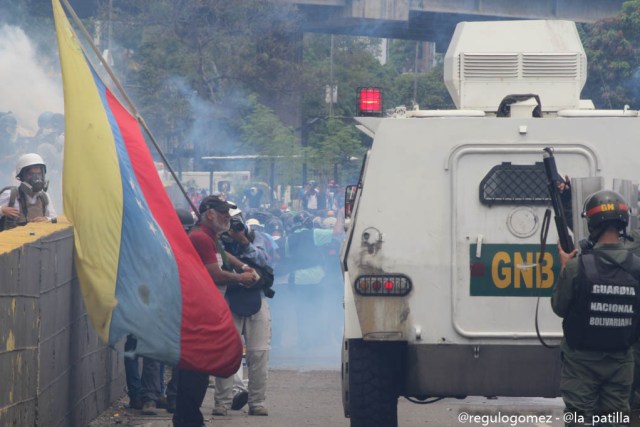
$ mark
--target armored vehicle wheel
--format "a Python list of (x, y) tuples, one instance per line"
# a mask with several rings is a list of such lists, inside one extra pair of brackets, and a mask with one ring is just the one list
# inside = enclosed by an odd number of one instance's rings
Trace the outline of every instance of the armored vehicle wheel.
[(402, 368), (402, 351), (405, 343), (377, 342), (370, 342), (359, 340), (347, 340), (348, 365), (342, 367), (348, 389), (344, 391), (347, 404), (351, 427), (397, 427), (397, 402), (403, 377)]

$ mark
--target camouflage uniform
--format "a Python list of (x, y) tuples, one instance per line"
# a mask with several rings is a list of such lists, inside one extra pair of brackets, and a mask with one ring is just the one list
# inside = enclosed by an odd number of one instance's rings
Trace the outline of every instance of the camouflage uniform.
[[(590, 423), (592, 415), (616, 412), (629, 414), (629, 397), (631, 389), (633, 373), (633, 357), (631, 348), (620, 351), (590, 351), (571, 348), (564, 338), (561, 345), (563, 361), (561, 374), (560, 391), (566, 407), (566, 412), (573, 412), (584, 416), (585, 422)], [(571, 309), (575, 299), (573, 283), (578, 274), (579, 259), (577, 257), (570, 260), (560, 275), (551, 299), (552, 308), (558, 316), (565, 318)], [(628, 253), (622, 243), (606, 244), (597, 243), (595, 249), (603, 252), (620, 262), (624, 261)], [(580, 425), (578, 422), (567, 425)]]

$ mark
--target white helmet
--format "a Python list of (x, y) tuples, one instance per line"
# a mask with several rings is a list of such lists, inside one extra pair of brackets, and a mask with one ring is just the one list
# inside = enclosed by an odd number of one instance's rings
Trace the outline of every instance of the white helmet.
[(17, 160), (16, 167), (16, 178), (20, 180), (20, 175), (22, 171), (25, 167), (35, 166), (39, 165), (43, 167), (44, 173), (46, 173), (46, 165), (43, 160), (41, 156), (35, 153), (28, 153), (23, 155)]

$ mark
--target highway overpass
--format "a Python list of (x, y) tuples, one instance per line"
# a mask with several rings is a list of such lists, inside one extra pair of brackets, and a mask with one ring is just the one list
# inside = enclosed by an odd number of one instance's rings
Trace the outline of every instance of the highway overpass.
[(436, 42), (439, 50), (445, 50), (457, 22), (466, 21), (512, 19), (562, 19), (589, 23), (614, 15), (619, 11), (624, 0), (271, 0), (280, 3), (296, 4), (304, 17), (303, 32), (315, 32), (430, 41)]

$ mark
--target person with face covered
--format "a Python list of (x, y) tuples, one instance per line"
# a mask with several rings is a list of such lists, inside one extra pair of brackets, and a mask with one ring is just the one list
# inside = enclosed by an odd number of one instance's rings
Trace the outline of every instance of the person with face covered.
[(6, 187), (0, 191), (0, 231), (13, 228), (19, 225), (25, 225), (29, 222), (56, 222), (57, 215), (51, 199), (46, 191), (47, 183), (45, 179), (46, 173), (46, 165), (41, 156), (35, 153), (29, 153), (21, 156), (16, 162), (16, 178), (21, 182), (19, 186)]

